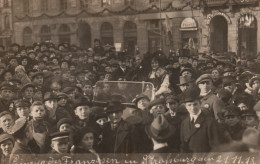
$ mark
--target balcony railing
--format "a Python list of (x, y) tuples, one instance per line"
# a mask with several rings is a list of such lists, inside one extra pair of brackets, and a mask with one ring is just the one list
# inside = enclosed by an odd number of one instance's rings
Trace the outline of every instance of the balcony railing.
[(219, 6), (227, 4), (238, 5), (242, 5), (255, 4), (259, 2), (259, 0), (205, 0), (206, 5), (209, 6)]

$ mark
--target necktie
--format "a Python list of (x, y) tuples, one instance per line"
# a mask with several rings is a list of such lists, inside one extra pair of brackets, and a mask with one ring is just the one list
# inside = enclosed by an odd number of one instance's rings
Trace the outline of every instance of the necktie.
[(194, 118), (191, 119), (191, 124), (195, 124)]

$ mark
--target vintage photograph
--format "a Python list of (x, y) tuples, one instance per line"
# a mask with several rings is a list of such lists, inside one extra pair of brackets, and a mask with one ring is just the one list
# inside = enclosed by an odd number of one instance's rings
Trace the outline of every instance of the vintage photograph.
[(168, 164), (260, 164), (260, 40), (260, 0), (254, 0), (0, 0), (0, 164)]

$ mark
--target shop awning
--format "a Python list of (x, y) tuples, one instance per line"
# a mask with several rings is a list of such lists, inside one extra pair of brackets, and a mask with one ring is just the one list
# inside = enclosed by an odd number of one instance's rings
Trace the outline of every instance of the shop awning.
[(180, 31), (191, 31), (198, 30), (197, 23), (195, 19), (193, 18), (186, 18), (182, 21)]

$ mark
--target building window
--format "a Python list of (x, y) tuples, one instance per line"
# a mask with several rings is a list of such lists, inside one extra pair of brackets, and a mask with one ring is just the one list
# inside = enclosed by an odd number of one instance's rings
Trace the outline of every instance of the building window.
[(102, 7), (106, 7), (111, 5), (111, 3), (112, 5), (111, 0), (102, 0)]
[(60, 0), (60, 10), (66, 10), (67, 8), (67, 0)]
[(102, 45), (108, 45), (106, 44), (112, 45), (114, 44), (113, 37), (113, 27), (110, 23), (106, 22), (102, 24), (101, 27), (101, 41)]
[(28, 14), (29, 12), (29, 0), (23, 0), (23, 10), (24, 14)]
[(160, 27), (161, 25), (160, 20), (152, 20), (149, 22), (148, 29), (148, 47), (151, 53), (158, 51), (160, 49), (161, 49), (162, 44), (162, 40), (160, 36)]
[(59, 29), (59, 43), (66, 43), (70, 44), (70, 29), (68, 25), (62, 24)]
[(44, 12), (48, 10), (48, 0), (41, 0), (41, 11)]
[(130, 55), (134, 55), (137, 43), (137, 27), (135, 23), (128, 21), (127, 21), (124, 26), (123, 30), (124, 40), (124, 48), (128, 51), (126, 52)]
[(257, 54), (257, 20), (254, 15), (250, 14), (243, 14), (238, 21), (238, 53), (241, 57), (245, 57), (247, 55), (253, 55)]
[(51, 39), (51, 31), (49, 26), (45, 25), (41, 27), (40, 34), (41, 42), (48, 41), (52, 40)]
[(10, 28), (10, 26), (9, 15), (5, 15), (4, 20), (5, 26), (5, 30), (9, 30)]
[(9, 7), (9, 0), (4, 0), (4, 7)]
[(25, 46), (29, 46), (33, 44), (32, 37), (32, 29), (28, 27), (26, 27), (25, 29), (24, 27), (23, 34), (23, 45)]
[(222, 16), (216, 16), (214, 17), (213, 17), (210, 23), (210, 48), (212, 52), (219, 53), (227, 52), (228, 48), (228, 24), (226, 19)]
[(125, 5), (134, 5), (134, 0), (125, 0)]
[(149, 0), (150, 4), (151, 3), (159, 2), (161, 0)]
[(83, 8), (88, 8), (89, 2), (88, 0), (80, 0), (80, 7)]

